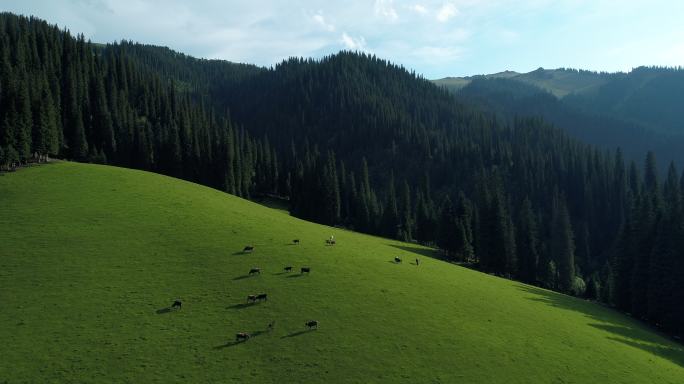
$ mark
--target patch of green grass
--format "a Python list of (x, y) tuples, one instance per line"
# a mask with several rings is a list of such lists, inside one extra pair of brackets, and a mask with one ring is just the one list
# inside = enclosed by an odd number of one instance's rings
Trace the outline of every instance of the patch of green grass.
[[(202, 186), (141, 171), (66, 162), (27, 169), (0, 177), (0, 383), (75, 382), (104, 383), (232, 382), (241, 383), (680, 383), (684, 382), (684, 354), (682, 348), (628, 318), (602, 306), (484, 274), (425, 257), (431, 249), (312, 224)], [(282, 272), (285, 265), (311, 266), (311, 275)], [(246, 306), (247, 294), (268, 293), (269, 301)], [(236, 331), (255, 335), (245, 343), (233, 343)], [(303, 323), (311, 318), (321, 321), (319, 330), (308, 331)], [(182, 310), (164, 310), (177, 298), (184, 300)], [(334, 233), (338, 245), (326, 248), (323, 241)], [(240, 252), (247, 243), (257, 247), (251, 255)], [(247, 276), (251, 267), (261, 267), (261, 275)], [(268, 323), (275, 319), (275, 330), (266, 333)], [(393, 264), (395, 255), (404, 258), (403, 264)], [(418, 256), (421, 266), (410, 264)], [(302, 244), (290, 245), (296, 237)]]
[(610, 78), (604, 74), (598, 74), (587, 72), (579, 72), (554, 69), (549, 70), (539, 69), (526, 73), (519, 73), (511, 71), (506, 71), (492, 74), (468, 77), (449, 77), (431, 81), (439, 86), (443, 86), (453, 92), (459, 91), (471, 83), (472, 79), (477, 78), (483, 78), (492, 79), (499, 78), (515, 80), (536, 87), (552, 94), (558, 98), (562, 98), (570, 94), (576, 93), (578, 94), (593, 91), (608, 82)]
[(579, 72), (559, 70), (545, 70), (540, 69), (517, 76), (514, 79), (536, 86), (549, 92), (559, 98), (563, 98), (569, 94), (586, 92), (601, 86), (610, 80), (609, 76), (588, 72)]

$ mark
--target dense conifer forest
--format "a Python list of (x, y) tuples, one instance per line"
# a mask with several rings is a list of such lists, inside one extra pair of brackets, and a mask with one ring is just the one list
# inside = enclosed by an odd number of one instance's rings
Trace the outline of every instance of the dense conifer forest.
[[(462, 87), (447, 84), (446, 87), (464, 102), (476, 103), (485, 109), (499, 114), (505, 119), (513, 119), (517, 116), (540, 116), (573, 137), (603, 149), (613, 150), (619, 146), (628, 160), (642, 161), (646, 152), (652, 150), (657, 153), (659, 158), (668, 160), (661, 164), (659, 170), (665, 173), (669, 160), (673, 161), (680, 167), (684, 165), (684, 124), (679, 113), (680, 94), (684, 91), (684, 68), (639, 67), (628, 73), (616, 73), (612, 74), (564, 69), (550, 70), (539, 70), (513, 77), (479, 76), (467, 79), (468, 84)], [(561, 97), (539, 84), (555, 77), (568, 77), (574, 81), (565, 79), (566, 84), (579, 85), (577, 90)], [(583, 82), (586, 77), (592, 80)], [(436, 81), (439, 85), (445, 81)]]
[(605, 152), (571, 138), (539, 118), (518, 118), (504, 121), (465, 100), (457, 101), (451, 94), (407, 70), (371, 55), (344, 52), (318, 60), (292, 58), (272, 68), (196, 59), (166, 49), (126, 42), (98, 46), (42, 20), (0, 14), (0, 164), (4, 170), (47, 156), (149, 170), (197, 182), (246, 198), (269, 194), (289, 200), (291, 214), (312, 221), (439, 247), (447, 259), (469, 263), (484, 271), (607, 303), (678, 335), (684, 331), (684, 234), (683, 177), (672, 164), (664, 178), (659, 175), (655, 153), (644, 154), (644, 165), (624, 161), (622, 151)]

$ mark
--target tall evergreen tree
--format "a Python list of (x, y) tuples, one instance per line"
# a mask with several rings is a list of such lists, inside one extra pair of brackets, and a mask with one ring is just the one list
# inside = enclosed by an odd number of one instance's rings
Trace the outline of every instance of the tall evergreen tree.
[(537, 280), (537, 266), (539, 258), (538, 251), (538, 240), (537, 225), (530, 200), (527, 197), (523, 202), (518, 217), (518, 224), (516, 228), (517, 239), (516, 241), (518, 260), (518, 276), (521, 281), (528, 283), (535, 283)]
[(561, 291), (568, 293), (572, 291), (575, 278), (575, 251), (574, 236), (569, 215), (564, 198), (559, 196), (554, 199), (553, 210), (551, 248), (551, 252), (557, 267), (558, 279), (558, 286)]

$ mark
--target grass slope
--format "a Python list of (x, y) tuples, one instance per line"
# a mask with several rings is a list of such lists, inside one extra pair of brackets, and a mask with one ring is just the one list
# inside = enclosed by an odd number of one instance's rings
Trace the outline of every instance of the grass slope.
[(592, 91), (607, 83), (610, 79), (609, 75), (586, 72), (578, 72), (556, 69), (546, 70), (541, 68), (527, 73), (520, 73), (509, 71), (486, 75), (467, 77), (449, 77), (432, 81), (439, 86), (443, 86), (454, 92), (458, 91), (471, 83), (472, 79), (480, 77), (489, 79), (496, 78), (504, 78), (519, 81), (536, 87), (546, 91), (552, 94), (558, 98), (562, 98), (573, 93), (579, 94)]
[[(188, 382), (331, 383), (684, 383), (684, 354), (682, 348), (621, 315), (597, 305), (423, 257), (432, 251), (416, 246), (312, 224), (211, 189), (159, 175), (104, 166), (58, 163), (0, 176), (0, 383), (73, 382), (130, 382), (151, 383)], [(310, 276), (281, 273), (285, 264), (312, 266)], [(270, 300), (253, 306), (244, 305), (247, 294), (267, 292)], [(240, 330), (258, 334), (246, 343), (233, 344), (234, 334)], [(183, 298), (183, 310), (167, 312), (162, 310), (178, 297)], [(320, 330), (305, 331), (305, 320), (319, 319)], [(246, 243), (257, 246), (253, 255), (238, 254)], [(334, 232), (338, 245), (327, 248), (322, 242)], [(261, 276), (245, 276), (253, 265), (263, 268)], [(275, 330), (262, 333), (270, 320), (276, 320)], [(398, 265), (389, 261), (398, 255), (406, 260)], [(301, 239), (301, 246), (288, 245), (293, 238)], [(421, 256), (421, 266), (408, 263)]]

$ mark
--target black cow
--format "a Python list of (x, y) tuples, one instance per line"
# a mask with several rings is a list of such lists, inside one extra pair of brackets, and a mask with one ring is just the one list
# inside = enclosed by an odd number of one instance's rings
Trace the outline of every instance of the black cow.
[(251, 337), (249, 333), (243, 332), (241, 332), (236, 334), (236, 342), (245, 341), (246, 341)]
[(249, 274), (250, 275), (256, 274), (260, 274), (260, 268), (255, 268), (257, 267), (250, 269)]
[(170, 307), (175, 308), (181, 309), (182, 305), (182, 302), (179, 300), (175, 300), (172, 305), (172, 306)]
[(257, 296), (255, 295), (248, 295), (247, 300), (248, 303), (252, 303), (256, 302), (257, 298)]
[(291, 266), (286, 266), (284, 269), (285, 272), (291, 272), (293, 267)]
[(319, 324), (317, 320), (310, 320), (305, 323), (305, 327), (306, 326), (310, 329), (317, 329)]
[(298, 245), (300, 242), (300, 240), (298, 239), (294, 239), (293, 242), (293, 244)]
[(252, 252), (254, 250), (254, 246), (248, 246), (250, 245), (243, 247), (243, 252)]
[(268, 300), (267, 295), (266, 293), (261, 293), (256, 296), (256, 301), (266, 301)]
[(394, 258), (395, 263), (400, 263), (402, 262), (401, 258), (397, 257)]
[(310, 273), (310, 267), (301, 267), (300, 272), (300, 274), (306, 273)]

